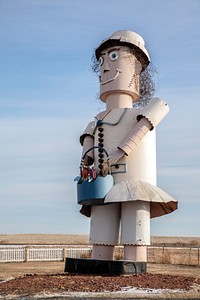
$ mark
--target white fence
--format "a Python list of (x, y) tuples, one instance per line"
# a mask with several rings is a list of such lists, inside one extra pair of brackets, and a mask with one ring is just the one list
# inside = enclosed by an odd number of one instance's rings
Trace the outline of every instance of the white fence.
[(6, 248), (0, 248), (0, 262), (24, 262), (26, 260), (25, 257), (25, 252), (26, 254), (25, 248), (20, 247), (12, 248), (14, 247), (10, 248), (4, 247)]
[[(53, 261), (64, 261), (66, 257), (77, 258), (90, 258), (92, 253), (92, 246), (77, 246), (79, 247), (71, 246), (50, 246), (52, 245), (44, 246), (6, 246), (0, 246), (0, 263), (16, 262)], [(147, 251), (149, 263), (159, 263), (176, 264), (191, 265), (200, 266), (200, 247), (181, 247), (149, 246)], [(123, 255), (123, 247), (118, 246), (115, 250), (115, 259), (122, 259)]]
[(65, 257), (77, 258), (90, 257), (91, 257), (92, 248), (90, 246), (86, 247), (69, 247), (39, 246), (41, 247), (25, 246), (12, 247), (6, 246), (8, 247), (1, 247), (0, 250), (0, 263), (14, 262), (43, 261), (64, 261)]

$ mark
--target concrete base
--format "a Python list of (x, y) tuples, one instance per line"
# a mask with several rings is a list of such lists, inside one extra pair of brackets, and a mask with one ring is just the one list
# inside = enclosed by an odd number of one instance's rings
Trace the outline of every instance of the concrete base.
[(117, 275), (130, 274), (135, 275), (142, 274), (146, 273), (147, 269), (146, 267), (147, 263), (145, 262), (124, 261), (120, 260), (119, 261), (113, 260), (104, 260), (86, 259), (66, 258), (65, 267), (65, 268), (64, 272), (81, 274), (112, 275)]

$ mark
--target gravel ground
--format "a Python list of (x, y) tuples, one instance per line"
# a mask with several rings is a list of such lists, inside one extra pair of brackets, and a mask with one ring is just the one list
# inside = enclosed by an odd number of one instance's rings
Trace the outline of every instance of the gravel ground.
[[(0, 264), (0, 271), (4, 271), (4, 277), (1, 276), (0, 289), (0, 297), (3, 299), (30, 299), (35, 296), (45, 299), (49, 297), (55, 297), (52, 299), (61, 299), (62, 295), (66, 299), (136, 299), (134, 297), (146, 299), (154, 297), (154, 299), (166, 298), (177, 298), (182, 299), (186, 298), (195, 299), (200, 299), (200, 268), (195, 267), (173, 266), (176, 271), (172, 272), (171, 265), (165, 265), (162, 272), (162, 265), (148, 265), (148, 274), (140, 275), (136, 276), (132, 275), (120, 276), (103, 276), (83, 275), (69, 274), (63, 273), (64, 263), (57, 263), (30, 263)], [(162, 288), (166, 291), (163, 294)], [(7, 278), (7, 282), (2, 280)], [(5, 275), (7, 269), (7, 275)]]
[(183, 290), (188, 291), (194, 285), (200, 285), (200, 279), (196, 279), (191, 277), (174, 276), (157, 274), (147, 274), (135, 276), (134, 275), (122, 276), (105, 276), (79, 275), (58, 274), (54, 275), (28, 275), (1, 283), (0, 286), (0, 295), (3, 296), (11, 295), (25, 297), (43, 293), (57, 293), (57, 294), (65, 292), (95, 292), (99, 293), (106, 292), (117, 292), (125, 290), (127, 291), (134, 287), (135, 288), (153, 290), (158, 289), (177, 290)]

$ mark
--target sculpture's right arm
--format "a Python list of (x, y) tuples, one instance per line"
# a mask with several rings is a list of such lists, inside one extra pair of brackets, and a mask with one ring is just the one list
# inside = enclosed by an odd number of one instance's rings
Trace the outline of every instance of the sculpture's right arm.
[[(83, 133), (80, 137), (80, 142), (83, 147), (82, 153), (82, 157), (90, 148), (94, 147), (94, 130), (95, 122), (93, 121), (91, 122), (90, 122)], [(85, 159), (85, 163), (90, 165), (91, 164), (93, 163), (94, 159), (94, 151), (92, 150), (88, 152), (86, 157)]]

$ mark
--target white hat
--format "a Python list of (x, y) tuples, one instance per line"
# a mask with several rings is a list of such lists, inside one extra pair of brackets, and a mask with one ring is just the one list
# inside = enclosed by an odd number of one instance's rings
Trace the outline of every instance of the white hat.
[(102, 41), (100, 45), (95, 50), (96, 57), (98, 60), (100, 56), (103, 49), (107, 48), (112, 46), (121, 45), (127, 46), (138, 51), (138, 55), (137, 59), (140, 60), (141, 58), (142, 67), (144, 71), (150, 62), (150, 58), (148, 53), (145, 47), (145, 43), (142, 37), (138, 34), (134, 32), (125, 30), (121, 30), (115, 32), (108, 38)]

